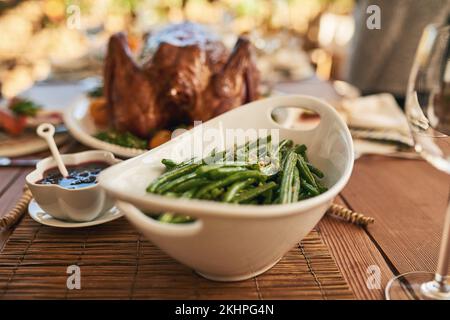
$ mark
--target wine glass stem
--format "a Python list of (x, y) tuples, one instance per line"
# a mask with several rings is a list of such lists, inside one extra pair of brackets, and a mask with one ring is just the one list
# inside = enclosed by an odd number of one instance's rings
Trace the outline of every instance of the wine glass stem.
[(444, 224), (444, 228), (441, 243), (437, 268), (435, 277), (435, 281), (436, 281), (440, 284), (442, 288), (446, 287), (446, 283), (448, 272), (449, 261), (450, 243), (450, 200), (447, 205), (447, 209)]

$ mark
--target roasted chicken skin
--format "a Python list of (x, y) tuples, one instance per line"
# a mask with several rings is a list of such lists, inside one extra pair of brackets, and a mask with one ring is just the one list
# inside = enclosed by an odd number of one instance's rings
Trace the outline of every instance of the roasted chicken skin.
[(256, 99), (258, 95), (259, 74), (254, 63), (251, 43), (244, 37), (240, 37), (230, 54), (220, 41), (203, 26), (188, 22), (170, 25), (148, 38), (139, 63), (133, 57), (128, 45), (126, 36), (121, 32), (110, 37), (104, 71), (104, 91), (111, 117), (111, 122), (115, 129), (122, 132), (127, 131), (141, 137), (147, 137), (155, 130), (197, 121), (204, 121), (229, 110)]

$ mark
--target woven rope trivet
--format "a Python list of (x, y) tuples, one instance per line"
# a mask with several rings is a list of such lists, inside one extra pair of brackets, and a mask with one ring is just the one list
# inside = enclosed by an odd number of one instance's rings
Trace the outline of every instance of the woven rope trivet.
[(0, 229), (5, 229), (9, 228), (14, 225), (27, 210), (28, 206), (29, 203), (32, 198), (32, 196), (31, 192), (27, 186), (25, 186), (23, 190), (23, 193), (21, 197), (16, 204), (13, 209), (9, 211), (6, 215), (1, 218), (0, 219)]
[(373, 217), (369, 217), (362, 214), (363, 213), (358, 213), (351, 210), (340, 205), (334, 204), (333, 203), (329, 209), (328, 208), (327, 214), (331, 216), (340, 218), (347, 222), (364, 227), (365, 227), (370, 224), (374, 223), (375, 219)]

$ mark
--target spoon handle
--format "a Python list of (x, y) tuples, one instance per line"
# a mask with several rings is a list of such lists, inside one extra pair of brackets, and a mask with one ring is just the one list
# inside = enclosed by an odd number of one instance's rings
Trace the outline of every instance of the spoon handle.
[(67, 170), (64, 164), (56, 144), (53, 137), (55, 132), (55, 127), (52, 125), (48, 123), (42, 123), (37, 129), (37, 134), (41, 137), (45, 139), (54, 158), (58, 166), (60, 172), (65, 178), (69, 175)]

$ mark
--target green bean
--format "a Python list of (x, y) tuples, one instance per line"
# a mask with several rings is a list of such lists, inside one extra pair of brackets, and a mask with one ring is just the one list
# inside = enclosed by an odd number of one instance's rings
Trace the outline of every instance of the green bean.
[(318, 191), (321, 193), (323, 193), (327, 191), (328, 189), (327, 187), (323, 186), (320, 182), (316, 180), (317, 186)]
[(306, 153), (307, 149), (306, 145), (302, 144), (303, 145), (297, 145), (295, 148), (295, 152), (301, 156), (302, 156), (304, 160), (305, 159), (306, 162), (308, 162), (308, 158)]
[(175, 224), (193, 222), (194, 220), (193, 218), (189, 216), (179, 215), (174, 215), (170, 223), (174, 223)]
[(284, 154), (286, 155), (282, 155), (281, 160), (280, 171), (284, 171), (284, 169), (285, 169), (288, 158), (288, 156), (287, 158), (288, 153)]
[(207, 157), (203, 159), (203, 163), (208, 164), (219, 162), (223, 162), (227, 151), (226, 150), (218, 152), (213, 155)]
[(282, 173), (281, 185), (280, 188), (280, 203), (282, 204), (289, 203), (291, 199), (292, 189), (292, 183), (294, 175), (294, 170), (297, 160), (297, 154), (289, 149), (286, 162), (285, 167)]
[(189, 190), (193, 188), (199, 187), (209, 183), (210, 182), (206, 179), (201, 177), (199, 178), (194, 178), (181, 183), (174, 187), (173, 190), (175, 192), (184, 192)]
[(317, 177), (321, 179), (324, 177), (324, 173), (316, 167), (311, 164), (311, 163), (308, 162), (306, 163), (311, 173), (315, 175)]
[(205, 174), (209, 171), (220, 168), (224, 166), (223, 164), (205, 164), (207, 165), (202, 165), (196, 169), (196, 173), (200, 176), (204, 175)]
[(157, 193), (162, 194), (168, 191), (176, 191), (172, 189), (174, 188), (174, 187), (189, 180), (197, 177), (197, 172), (193, 172), (179, 177), (173, 180), (171, 180), (159, 186), (155, 191)]
[(271, 144), (265, 144), (267, 145), (260, 146), (258, 147), (257, 152), (257, 158), (259, 159), (263, 159), (267, 157), (268, 157), (269, 153), (269, 145)]
[(296, 145), (295, 148), (295, 152), (301, 156), (302, 156), (305, 161), (308, 162), (308, 158), (306, 153), (307, 149), (307, 146), (303, 144), (299, 145)]
[(192, 188), (188, 190), (184, 192), (183, 192), (181, 197), (184, 198), (188, 198), (188, 199), (193, 197), (195, 193), (198, 189), (199, 188)]
[(307, 149), (306, 145), (302, 144), (303, 145), (296, 145), (294, 150), (295, 150), (296, 153), (302, 155), (302, 157), (305, 153)]
[[(278, 168), (278, 172), (280, 173), (277, 178), (277, 183), (281, 183), (283, 172), (286, 164), (288, 152), (280, 151), (282, 150), (277, 150), (275, 154), (276, 154), (277, 158)], [(284, 140), (279, 144), (283, 144), (285, 145), (281, 148), (283, 148), (283, 150), (290, 140)]]
[(227, 167), (246, 166), (251, 166), (252, 164), (245, 162), (239, 161), (241, 162), (233, 161), (219, 161), (209, 164), (202, 164), (196, 171), (200, 174), (207, 173), (208, 171), (223, 167)]
[(225, 194), (224, 193), (223, 200), (225, 202), (231, 202), (232, 200), (236, 195), (239, 191), (250, 185), (256, 181), (255, 179), (249, 179), (242, 181), (238, 181), (234, 183), (230, 186)]
[(297, 202), (298, 200), (300, 190), (301, 186), (300, 178), (299, 174), (299, 170), (294, 165), (294, 172), (292, 184), (291, 202)]
[(262, 157), (267, 155), (269, 146), (271, 146), (271, 137), (269, 134), (269, 136), (262, 138), (258, 139), (257, 142), (256, 152), (257, 156), (258, 159), (262, 158)]
[[(209, 164), (212, 162), (215, 163), (219, 160), (223, 160), (234, 161), (235, 159), (239, 160), (239, 158), (235, 156), (239, 153), (246, 150), (246, 148), (250, 142), (247, 142), (246, 144), (239, 146), (238, 147), (235, 143), (232, 148), (233, 149), (230, 148), (214, 154), (209, 156), (204, 159), (204, 163)], [(233, 155), (232, 159), (231, 155)]]
[(245, 146), (242, 146), (238, 147), (235, 143), (232, 148), (227, 149), (217, 153), (214, 155), (207, 157), (204, 159), (204, 163), (208, 164), (220, 162), (219, 163), (227, 162), (231, 163), (237, 161), (245, 160), (242, 156), (240, 159), (237, 155), (243, 153), (241, 152), (245, 151)]
[(306, 192), (301, 192), (299, 195), (299, 200), (302, 200), (307, 199), (311, 196)]
[(162, 214), (158, 217), (158, 221), (166, 223), (171, 223), (174, 216), (174, 214), (169, 212), (167, 212)]
[[(188, 216), (178, 215), (173, 214), (175, 213), (168, 212), (166, 212), (162, 214), (157, 218), (158, 221), (166, 223), (184, 223), (193, 221), (195, 220)], [(183, 198), (192, 198), (192, 197), (196, 190), (196, 187), (185, 192), (180, 196)]]
[(277, 185), (276, 183), (272, 181), (262, 185), (255, 188), (244, 191), (237, 196), (237, 197), (233, 199), (233, 203), (241, 203), (245, 201), (249, 201), (253, 199), (267, 191), (272, 189), (276, 187)]
[(306, 152), (301, 155), (303, 158), (305, 162), (309, 162), (308, 156), (307, 156)]
[[(226, 169), (224, 170), (219, 170), (218, 172), (219, 176), (221, 171), (224, 173), (228, 171), (232, 171), (234, 170), (228, 168), (234, 168), (243, 167), (243, 170), (244, 169), (248, 167), (250, 168), (255, 166), (252, 164), (240, 162), (222, 162), (224, 163), (219, 163), (204, 165), (200, 166), (196, 171), (199, 176), (205, 176), (203, 175), (209, 176), (209, 175), (212, 171), (216, 171), (218, 169)], [(238, 171), (242, 171), (240, 168), (239, 170), (235, 170)]]
[(291, 141), (293, 140), (285, 139), (281, 141), (280, 141), (275, 150), (273, 154), (278, 160), (279, 163), (282, 163), (282, 152), (281, 152), (285, 147), (289, 147), (293, 142)]
[(234, 174), (222, 180), (216, 181), (209, 184), (199, 189), (195, 196), (197, 198), (202, 198), (206, 194), (215, 188), (224, 187), (229, 185), (239, 180), (244, 180), (250, 178), (255, 178), (261, 181), (266, 181), (266, 176), (260, 172), (255, 170), (247, 170), (249, 171), (239, 172)]
[(208, 156), (214, 156), (217, 152), (216, 148), (214, 147), (210, 152)]
[(283, 170), (285, 166), (287, 160), (287, 156), (292, 150), (292, 144), (293, 144), (292, 140), (285, 140), (287, 141), (284, 145), (280, 150), (280, 161), (281, 165), (280, 166), (280, 170)]
[(236, 157), (236, 149), (237, 147), (235, 143), (232, 148), (229, 148), (226, 152), (224, 156), (224, 160), (227, 162), (228, 161), (235, 161)]
[(167, 192), (163, 195), (174, 198), (178, 198), (179, 196), (177, 193), (173, 192)]
[(235, 161), (242, 162), (248, 162), (247, 155), (247, 150), (243, 148), (237, 148), (235, 151)]
[(261, 172), (270, 177), (275, 176), (280, 170), (279, 166), (275, 163), (270, 162), (269, 164), (260, 165), (259, 164), (257, 169)]
[(189, 164), (195, 163), (196, 159), (196, 157), (191, 157), (191, 158), (181, 162), (178, 164), (177, 164), (176, 168), (180, 168), (185, 166)]
[(280, 199), (279, 194), (278, 197), (277, 195), (272, 203), (277, 204), (280, 202)]
[(215, 180), (220, 179), (235, 173), (240, 172), (247, 171), (248, 169), (244, 167), (221, 167), (223, 168), (219, 168), (209, 171), (207, 174), (208, 177)]
[(305, 188), (307, 192), (314, 196), (319, 195), (320, 193), (315, 186), (314, 186), (310, 184), (304, 180), (301, 180), (301, 186)]
[(212, 190), (211, 190), (210, 194), (211, 194), (212, 199), (216, 199), (224, 193), (224, 189), (222, 188), (216, 188)]
[(267, 143), (271, 142), (271, 135), (267, 135), (267, 136), (259, 138), (260, 139), (255, 140), (252, 142), (247, 142), (246, 146), (244, 147), (248, 150), (254, 149), (256, 147), (263, 144), (267, 144)]
[(262, 194), (264, 197), (263, 205), (264, 204), (271, 204), (272, 202), (273, 193), (273, 189), (270, 189), (268, 190)]
[(267, 143), (267, 155), (269, 158), (272, 157), (273, 149), (273, 144), (270, 142), (271, 143)]
[(299, 170), (301, 177), (305, 178), (308, 183), (315, 187), (317, 187), (316, 181), (315, 180), (304, 159), (301, 155), (298, 155), (297, 157), (298, 159), (297, 166)]
[(147, 192), (151, 192), (154, 193), (158, 187), (159, 187), (164, 183), (182, 176), (185, 174), (191, 173), (192, 171), (196, 170), (197, 167), (199, 167), (199, 164), (188, 164), (188, 165), (180, 167), (181, 168), (176, 168), (163, 174), (153, 182), (147, 187)]
[(281, 141), (280, 142), (275, 150), (275, 155), (280, 152), (281, 152), (282, 149), (286, 147), (291, 147), (293, 143), (293, 141), (289, 139), (284, 139)]
[(167, 170), (170, 170), (176, 167), (177, 166), (177, 162), (176, 164), (173, 160), (167, 159), (163, 159), (162, 158), (161, 163), (164, 164)]
[(193, 219), (192, 218), (188, 216), (178, 215), (175, 214), (170, 212), (167, 212), (162, 214), (158, 217), (158, 221), (165, 223), (184, 223), (193, 221)]
[(241, 160), (248, 161), (249, 159), (250, 154), (255, 153), (256, 153), (256, 158), (258, 158), (258, 153), (259, 147), (270, 144), (271, 139), (271, 135), (267, 135), (269, 136), (262, 137), (256, 140), (246, 142), (245, 144), (238, 147), (235, 150), (236, 159)]

